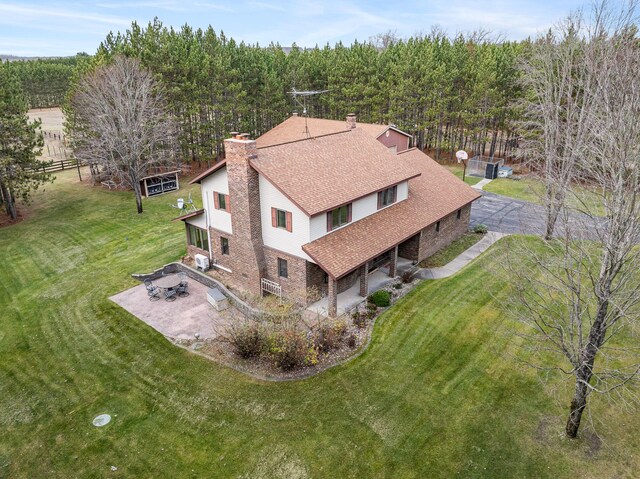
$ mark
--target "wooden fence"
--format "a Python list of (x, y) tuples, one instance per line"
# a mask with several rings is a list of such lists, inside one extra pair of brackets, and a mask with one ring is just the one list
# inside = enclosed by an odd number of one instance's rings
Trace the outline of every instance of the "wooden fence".
[[(35, 172), (50, 173), (67, 170), (68, 169), (77, 168), (78, 165), (76, 160), (56, 160), (51, 162), (43, 162), (42, 167), (40, 168), (29, 169), (26, 171)], [(81, 162), (79, 166), (84, 166), (84, 163)]]

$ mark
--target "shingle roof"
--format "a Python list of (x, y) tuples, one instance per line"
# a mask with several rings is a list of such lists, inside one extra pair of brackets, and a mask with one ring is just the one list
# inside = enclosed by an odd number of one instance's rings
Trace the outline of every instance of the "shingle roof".
[(418, 177), (409, 181), (409, 198), (320, 238), (303, 246), (303, 250), (326, 271), (334, 278), (339, 278), (412, 236), (424, 228), (480, 197), (478, 193), (422, 152), (414, 148), (396, 155), (399, 162), (410, 168), (418, 168), (422, 174)]
[(172, 221), (176, 221), (180, 220), (181, 221), (194, 217), (201, 215), (206, 211), (204, 209), (200, 209), (193, 212), (174, 218)]
[[(258, 149), (261, 148), (305, 139), (311, 137), (318, 137), (330, 134), (342, 132), (348, 129), (345, 120), (333, 120), (313, 118), (307, 118), (305, 127), (305, 117), (291, 116), (286, 120), (256, 139)], [(364, 123), (356, 122), (356, 129), (360, 129), (372, 137), (376, 138), (392, 126), (387, 125)], [(394, 129), (404, 134), (401, 130)], [(307, 128), (309, 133), (307, 136)]]
[(251, 165), (263, 175), (301, 209), (310, 216), (323, 212), (416, 176), (420, 174), (419, 168), (406, 162), (399, 162), (395, 153), (390, 152), (385, 146), (357, 128), (338, 133), (259, 149), (257, 157), (251, 161)]

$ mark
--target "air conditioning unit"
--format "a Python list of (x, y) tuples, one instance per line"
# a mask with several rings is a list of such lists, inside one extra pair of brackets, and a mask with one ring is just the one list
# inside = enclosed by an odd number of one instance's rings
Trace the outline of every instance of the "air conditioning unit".
[(196, 254), (195, 257), (196, 269), (201, 269), (203, 272), (208, 270), (209, 268), (209, 259), (207, 256), (200, 254)]

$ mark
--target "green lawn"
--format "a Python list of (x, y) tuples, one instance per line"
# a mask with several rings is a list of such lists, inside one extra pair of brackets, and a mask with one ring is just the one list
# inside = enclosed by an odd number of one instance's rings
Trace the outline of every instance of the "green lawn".
[(431, 256), (422, 261), (419, 265), (420, 267), (427, 268), (440, 267), (445, 265), (482, 239), (484, 235), (470, 232), (460, 238)]
[[(483, 187), (484, 191), (490, 192), (518, 199), (532, 202), (538, 204), (542, 204), (544, 195), (544, 186), (539, 180), (532, 178), (524, 178), (519, 180), (515, 180), (508, 178), (498, 178)], [(593, 212), (600, 217), (605, 214), (601, 203), (601, 199), (598, 195), (586, 188), (578, 187), (573, 192), (578, 196), (570, 195), (568, 198), (568, 203), (579, 210), (583, 211), (587, 210)]]
[[(425, 282), (378, 319), (370, 348), (356, 360), (301, 382), (263, 383), (176, 347), (106, 298), (136, 284), (129, 273), (148, 271), (185, 254), (183, 224), (169, 221), (176, 211), (167, 206), (177, 195), (144, 200), (145, 214), (138, 216), (130, 193), (106, 191), (76, 184), (72, 172), (65, 172), (37, 198), (26, 221), (0, 232), (0, 478), (136, 477), (429, 478), (565, 478), (633, 477), (640, 468), (639, 415), (594, 401), (596, 416), (606, 419), (597, 425), (605, 447), (592, 454), (589, 440), (568, 441), (562, 437), (568, 394), (563, 388), (542, 387), (535, 373), (516, 364), (511, 354), (518, 351), (518, 342), (503, 334), (505, 321), (496, 305), (505, 287), (487, 268), (501, 253), (487, 254), (450, 279)], [(94, 415), (112, 413), (113, 422), (100, 430), (90, 425)], [(511, 238), (500, 242), (493, 248), (507, 248)]]
[[(454, 174), (459, 178), (462, 179), (463, 175), (463, 166), (456, 164), (443, 164), (444, 167)], [(482, 178), (465, 175), (465, 183), (470, 185), (474, 185), (483, 179)]]

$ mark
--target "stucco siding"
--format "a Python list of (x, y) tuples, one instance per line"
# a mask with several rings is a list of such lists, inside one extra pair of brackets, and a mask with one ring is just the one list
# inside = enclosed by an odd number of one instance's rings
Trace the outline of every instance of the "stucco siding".
[(232, 228), (231, 214), (233, 214), (233, 205), (234, 199), (230, 197), (231, 213), (223, 210), (217, 210), (214, 206), (213, 192), (217, 192), (229, 195), (229, 190), (227, 170), (226, 166), (216, 171), (202, 181), (201, 186), (203, 206), (206, 209), (209, 220), (209, 225), (218, 230), (231, 234)]
[[(378, 211), (377, 206), (377, 192), (356, 200), (352, 204), (352, 222), (354, 222), (376, 213)], [(310, 221), (310, 240), (313, 241), (327, 234), (327, 217), (325, 212), (312, 217)], [(398, 184), (397, 195), (397, 202), (408, 199), (408, 181)]]
[[(265, 246), (311, 261), (311, 259), (302, 251), (302, 246), (310, 241), (310, 228), (309, 217), (267, 180), (264, 176), (260, 175), (260, 181), (259, 185), (260, 193), (261, 220), (262, 228), (262, 238)], [(290, 232), (283, 228), (272, 227), (271, 207), (292, 213), (292, 231)]]

